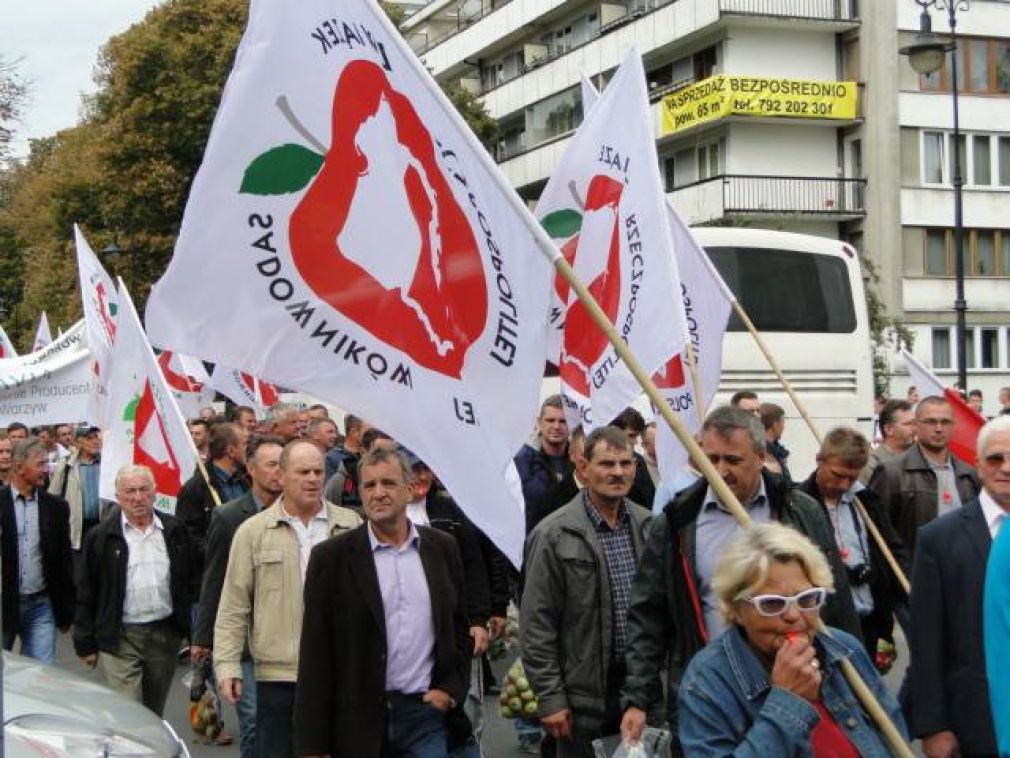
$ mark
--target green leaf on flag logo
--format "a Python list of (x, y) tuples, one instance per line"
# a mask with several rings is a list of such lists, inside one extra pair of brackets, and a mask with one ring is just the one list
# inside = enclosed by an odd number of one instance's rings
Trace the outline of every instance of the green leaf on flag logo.
[(135, 421), (137, 407), (141, 396), (138, 394), (124, 407), (122, 420), (131, 422)]
[(579, 232), (581, 228), (582, 216), (577, 211), (570, 209), (563, 209), (549, 213), (541, 220), (541, 224), (551, 237), (555, 239), (566, 239)]
[(296, 144), (286, 144), (271, 149), (257, 157), (245, 171), (240, 189), (241, 193), (259, 195), (275, 195), (286, 194), (303, 189), (318, 172), (324, 160), (323, 155)]

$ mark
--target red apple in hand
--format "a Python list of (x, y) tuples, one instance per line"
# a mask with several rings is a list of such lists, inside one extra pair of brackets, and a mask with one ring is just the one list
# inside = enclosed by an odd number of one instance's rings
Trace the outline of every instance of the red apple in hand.
[[(289, 236), (292, 256), (299, 273), (315, 294), (383, 342), (411, 356), (420, 365), (449, 376), (460, 377), (467, 349), (484, 331), (488, 308), (484, 266), (477, 240), (438, 163), (432, 138), (409, 99), (393, 88), (381, 66), (360, 59), (346, 65), (337, 83), (333, 97), (331, 145), (319, 172), (290, 217)], [(369, 171), (369, 160), (358, 144), (358, 134), (365, 122), (377, 115), (384, 102), (391, 111), (396, 125), (396, 147), (406, 148), (412, 159), (402, 176), (402, 187), (389, 187), (389, 192), (404, 191), (420, 240), (420, 251), (388, 249), (386, 255), (418, 257), (412, 280), (405, 287), (383, 285), (365, 266), (357, 263), (340, 238), (361, 178)], [(381, 207), (374, 210), (374, 235), (383, 235)]]

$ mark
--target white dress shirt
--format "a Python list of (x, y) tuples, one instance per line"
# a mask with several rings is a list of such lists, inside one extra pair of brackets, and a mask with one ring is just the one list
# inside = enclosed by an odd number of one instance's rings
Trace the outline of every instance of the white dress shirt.
[(979, 498), (984, 517), (992, 539), (995, 540), (996, 537), (1002, 524), (1006, 524), (1010, 516), (1007, 511), (997, 504), (985, 488), (983, 487), (980, 493)]
[(123, 622), (132, 624), (147, 623), (164, 619), (173, 613), (170, 583), (170, 563), (161, 520), (156, 514), (146, 529), (142, 530), (130, 524), (123, 513), (121, 515), (122, 530), (128, 551), (127, 577), (123, 609)]

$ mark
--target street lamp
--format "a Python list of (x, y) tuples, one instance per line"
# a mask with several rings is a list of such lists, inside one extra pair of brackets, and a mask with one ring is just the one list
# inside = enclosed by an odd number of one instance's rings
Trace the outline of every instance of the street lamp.
[(100, 255), (104, 257), (110, 255), (128, 255), (130, 261), (128, 282), (131, 296), (135, 296), (136, 278), (136, 250), (120, 248), (117, 243), (114, 241), (99, 251)]
[[(913, 43), (899, 49), (899, 53), (908, 57), (911, 67), (919, 74), (928, 75), (938, 71), (942, 66), (946, 54), (950, 52), (953, 113), (952, 182), (954, 193), (955, 282), (956, 345), (958, 385), (962, 393), (967, 393), (966, 328), (966, 304), (964, 286), (963, 177), (961, 167), (958, 85), (958, 59), (956, 29), (957, 12), (969, 10), (969, 0), (913, 0), (921, 7), (920, 30)], [(930, 7), (947, 12), (951, 39), (946, 40), (932, 33)]]

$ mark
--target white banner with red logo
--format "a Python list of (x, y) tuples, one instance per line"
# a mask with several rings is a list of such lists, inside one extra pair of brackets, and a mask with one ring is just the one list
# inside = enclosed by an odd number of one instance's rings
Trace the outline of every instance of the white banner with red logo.
[[(676, 356), (652, 378), (667, 403), (692, 435), (700, 430), (703, 416), (718, 389), (722, 371), (722, 344), (735, 298), (703, 249), (672, 205), (668, 203), (667, 212), (681, 281), (683, 306), (690, 343), (693, 347), (700, 387), (694, 381), (694, 372), (689, 370), (686, 352)], [(688, 454), (667, 424), (660, 420), (657, 424), (656, 447), (657, 460), (662, 480), (673, 480), (688, 462)]]
[(89, 401), (91, 392), (91, 354), (88, 347), (83, 319), (72, 326), (56, 340), (41, 350), (19, 357), (0, 360), (0, 427), (16, 421), (31, 427), (35, 426), (84, 421), (98, 424), (98, 418), (92, 415)]
[(148, 466), (154, 475), (156, 490), (155, 507), (168, 513), (174, 513), (176, 497), (181, 486), (196, 470), (197, 454), (184, 419), (166, 382), (126, 289), (120, 280), (118, 293), (120, 308), (117, 320), (116, 338), (109, 365), (107, 418), (103, 442), (99, 489), (101, 497), (115, 501), (115, 475), (123, 465), (135, 464)]
[[(685, 342), (684, 318), (679, 296), (680, 288), (666, 214), (641, 55), (633, 49), (574, 135), (537, 206), (536, 215), (646, 371), (653, 372), (683, 350)], [(640, 386), (564, 280), (556, 277), (548, 328), (561, 329), (560, 351), (547, 357), (558, 364), (569, 425), (581, 424), (588, 430), (608, 423), (642, 392)]]
[(94, 356), (92, 386), (93, 417), (104, 419), (107, 394), (106, 382), (109, 362), (116, 331), (116, 316), (118, 309), (118, 296), (113, 281), (96, 256), (77, 224), (73, 228), (74, 233), (84, 317), (90, 348)]
[(252, 0), (249, 25), (239, 49), (185, 213), (175, 255), (147, 303), (147, 324), (154, 342), (331, 402), (385, 430), (427, 461), (466, 513), (518, 564), (524, 533), (521, 492), (509, 465), (535, 418), (543, 365), (550, 264), (536, 247), (539, 230), (452, 106), (376, 4), (359, 0), (282, 3)]
[(4, 360), (18, 357), (18, 354), (12, 342), (4, 329), (0, 325), (0, 360)]
[(261, 380), (248, 373), (235, 369), (230, 369), (221, 365), (216, 365), (210, 379), (210, 384), (213, 389), (224, 395), (237, 405), (250, 406), (260, 414), (280, 401), (279, 390), (277, 386)]
[(210, 377), (200, 360), (173, 351), (163, 350), (158, 353), (157, 358), (158, 364), (183, 416), (188, 419), (198, 418), (202, 409), (211, 405), (214, 399), (215, 391), (210, 385)]
[(53, 342), (46, 312), (42, 311), (33, 344), (32, 351), (34, 353), (40, 351)]
[(938, 377), (902, 347), (901, 353), (909, 372), (910, 384), (917, 387), (921, 399), (932, 396), (944, 398), (949, 402), (953, 413), (954, 426), (948, 443), (951, 454), (973, 468), (977, 463), (977, 440), (979, 432), (986, 422), (985, 418), (968, 405), (957, 390), (944, 386)]

